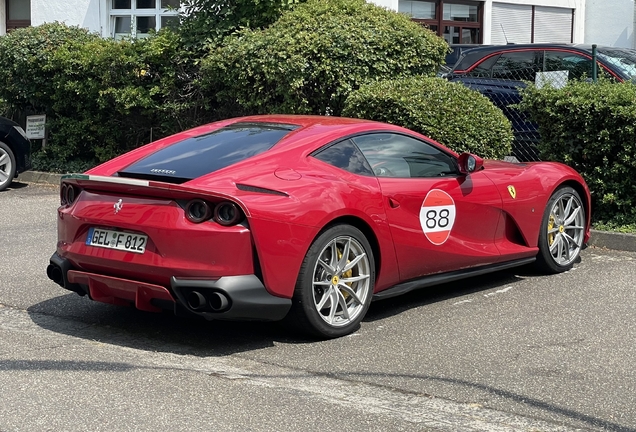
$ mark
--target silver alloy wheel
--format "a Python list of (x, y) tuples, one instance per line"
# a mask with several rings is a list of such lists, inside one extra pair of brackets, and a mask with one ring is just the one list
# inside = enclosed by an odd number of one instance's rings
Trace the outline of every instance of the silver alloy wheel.
[(565, 193), (556, 200), (550, 212), (547, 229), (547, 239), (550, 253), (555, 263), (561, 266), (566, 266), (572, 263), (578, 256), (583, 243), (585, 227), (585, 214), (583, 206), (579, 198), (571, 193)]
[(329, 242), (320, 253), (313, 272), (313, 293), (314, 305), (320, 316), (328, 325), (335, 327), (342, 327), (351, 323), (363, 312), (367, 299), (370, 294), (370, 264), (369, 259), (363, 247), (356, 239), (349, 236), (339, 236)]
[(0, 147), (0, 187), (12, 181), (12, 177), (13, 169), (11, 157), (4, 149)]

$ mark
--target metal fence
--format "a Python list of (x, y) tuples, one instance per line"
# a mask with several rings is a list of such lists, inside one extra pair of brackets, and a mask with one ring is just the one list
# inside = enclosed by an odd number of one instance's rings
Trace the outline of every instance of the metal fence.
[(517, 107), (521, 99), (520, 89), (524, 88), (531, 83), (538, 87), (550, 86), (562, 89), (570, 79), (586, 79), (596, 82), (597, 75), (596, 46), (592, 48), (592, 59), (568, 52), (546, 52), (540, 63), (527, 50), (494, 57), (492, 64), (488, 64), (488, 59), (465, 75), (448, 76), (453, 81), (458, 81), (488, 97), (505, 115), (511, 121), (514, 134), (511, 156), (521, 162), (540, 161), (540, 155), (537, 147), (541, 138), (536, 124), (532, 122), (528, 115)]

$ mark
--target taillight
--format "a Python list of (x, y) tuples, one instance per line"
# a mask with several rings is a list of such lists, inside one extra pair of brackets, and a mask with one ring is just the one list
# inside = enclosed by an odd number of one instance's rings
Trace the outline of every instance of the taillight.
[(61, 205), (65, 206), (69, 206), (73, 204), (77, 197), (79, 193), (77, 188), (72, 185), (64, 183), (60, 189), (60, 199)]
[(209, 219), (212, 215), (212, 209), (210, 205), (206, 201), (199, 199), (195, 199), (188, 202), (185, 209), (186, 218), (194, 223), (200, 223), (204, 221)]
[(244, 215), (240, 207), (235, 203), (228, 201), (224, 201), (217, 204), (210, 203), (202, 199), (191, 199), (185, 206), (185, 217), (191, 222), (196, 223), (200, 223), (211, 219), (215, 222), (223, 226), (231, 226), (239, 223), (243, 220)]
[(67, 204), (66, 199), (66, 190), (68, 186), (66, 184), (62, 184), (60, 188), (60, 202), (62, 206), (65, 206)]

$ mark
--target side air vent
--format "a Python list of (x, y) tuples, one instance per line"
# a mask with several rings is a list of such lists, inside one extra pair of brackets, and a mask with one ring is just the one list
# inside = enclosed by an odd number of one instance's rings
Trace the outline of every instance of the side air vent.
[(253, 186), (242, 184), (236, 184), (237, 189), (244, 191), (251, 192), (269, 194), (281, 196), (289, 196), (286, 193), (278, 191), (260, 187)]

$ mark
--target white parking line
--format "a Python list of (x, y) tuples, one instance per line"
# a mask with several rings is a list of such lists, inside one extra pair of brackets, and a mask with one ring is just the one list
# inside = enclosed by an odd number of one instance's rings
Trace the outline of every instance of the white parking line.
[(490, 297), (499, 294), (505, 293), (512, 289), (512, 286), (510, 286), (496, 291), (484, 294), (484, 297)]

